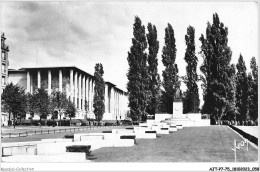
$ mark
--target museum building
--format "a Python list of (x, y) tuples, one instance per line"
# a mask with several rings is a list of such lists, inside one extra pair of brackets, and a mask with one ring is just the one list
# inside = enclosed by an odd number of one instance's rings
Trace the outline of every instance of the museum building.
[[(42, 88), (47, 91), (50, 96), (53, 91), (58, 91), (66, 93), (67, 98), (71, 100), (74, 103), (77, 110), (75, 119), (95, 119), (93, 104), (95, 82), (94, 81), (94, 76), (74, 66), (63, 66), (59, 67), (40, 67), (22, 68), (18, 70), (10, 69), (8, 71), (8, 83), (18, 84), (20, 87), (24, 88), (26, 92), (33, 94), (37, 88)], [(126, 92), (116, 87), (116, 85), (110, 82), (105, 82), (105, 112), (103, 116), (103, 120), (122, 120), (127, 117), (128, 105), (128, 98)], [(27, 120), (30, 116), (28, 113), (26, 117)], [(34, 119), (40, 118), (35, 115)], [(67, 118), (63, 114), (62, 118)]]

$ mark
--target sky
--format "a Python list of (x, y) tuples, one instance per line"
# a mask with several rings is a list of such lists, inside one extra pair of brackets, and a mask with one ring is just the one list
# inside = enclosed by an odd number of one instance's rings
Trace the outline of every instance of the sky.
[[(164, 43), (165, 28), (169, 22), (174, 29), (177, 49), (176, 61), (179, 69), (179, 75), (184, 76), (186, 73), (186, 64), (184, 57), (186, 46), (184, 38), (189, 25), (195, 27), (195, 34), (196, 54), (199, 60), (197, 72), (200, 74), (199, 68), (203, 59), (199, 53), (201, 44), (199, 40), (200, 35), (205, 34), (207, 22), (212, 23), (214, 13), (218, 13), (220, 20), (228, 29), (229, 33), (228, 37), (229, 41), (229, 45), (232, 51), (232, 63), (237, 63), (240, 52), (242, 54), (246, 63), (248, 72), (250, 69), (250, 59), (254, 56), (258, 60), (259, 56), (258, 51), (259, 44), (258, 39), (258, 10), (257, 3), (253, 2), (151, 2), (75, 2), (5, 2), (2, 2), (2, 32), (4, 32), (7, 38), (6, 42), (9, 46), (9, 68), (14, 69), (18, 69), (24, 67), (57, 66), (75, 66), (93, 75), (94, 73), (94, 67), (96, 63), (102, 63), (104, 68), (104, 79), (115, 84), (119, 88), (126, 91), (127, 78), (126, 75), (128, 69), (127, 54), (130, 49), (133, 36), (133, 25), (135, 16), (139, 16), (146, 28), (147, 34), (147, 24), (150, 22), (156, 26), (158, 34), (159, 45), (158, 62), (158, 68), (160, 75), (164, 69), (162, 62), (161, 54)], [(185, 86), (183, 82), (181, 88), (185, 91)], [(200, 88), (200, 98), (202, 95), (202, 91)]]

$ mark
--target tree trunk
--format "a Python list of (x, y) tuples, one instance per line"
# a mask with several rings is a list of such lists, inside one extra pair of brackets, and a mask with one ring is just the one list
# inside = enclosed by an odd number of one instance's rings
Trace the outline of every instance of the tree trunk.
[(61, 125), (61, 114), (59, 109), (58, 113), (60, 117), (60, 127)]
[(8, 127), (12, 125), (10, 125), (11, 119), (11, 113), (9, 111), (9, 118), (8, 123)]
[(15, 130), (15, 114), (13, 114), (13, 124)]
[(71, 116), (70, 118), (70, 127), (71, 125)]
[(40, 128), (41, 126), (41, 115), (40, 117)]
[(21, 124), (21, 116), (20, 118), (20, 126)]

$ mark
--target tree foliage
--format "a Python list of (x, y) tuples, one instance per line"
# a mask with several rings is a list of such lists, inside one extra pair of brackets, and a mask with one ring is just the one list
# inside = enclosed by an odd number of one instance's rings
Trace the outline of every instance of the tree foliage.
[(236, 104), (236, 68), (234, 64), (232, 64), (228, 72), (228, 76), (230, 80), (229, 81), (231, 82), (228, 82), (229, 86), (227, 88), (227, 99), (228, 101), (225, 113), (226, 113), (227, 119), (232, 120), (236, 120), (237, 111)]
[(15, 85), (12, 83), (9, 84), (8, 83), (3, 91), (1, 99), (3, 108), (2, 110), (8, 112), (9, 116), (9, 122), (11, 119), (11, 114), (13, 115), (14, 125), (14, 129), (15, 127), (15, 121), (18, 116), (21, 118), (25, 116), (26, 114), (26, 98), (24, 89), (23, 89), (17, 85)]
[(105, 91), (105, 83), (103, 77), (104, 72), (103, 67), (101, 63), (97, 63), (95, 67), (95, 71), (94, 75), (95, 79), (94, 96), (94, 103), (93, 105), (94, 109), (94, 113), (96, 117), (97, 120), (100, 121), (102, 120), (104, 112), (105, 112), (105, 105), (104, 101), (105, 101), (104, 97)]
[(251, 61), (250, 62), (250, 67), (251, 71), (248, 75), (248, 103), (249, 115), (250, 119), (254, 120), (254, 121), (258, 119), (258, 66), (257, 66), (255, 57), (252, 57)]
[(148, 31), (148, 34), (146, 35), (148, 44), (149, 46), (148, 51), (149, 49), (148, 60), (148, 74), (149, 90), (150, 96), (149, 103), (147, 108), (147, 112), (150, 114), (155, 115), (156, 110), (158, 107), (159, 100), (160, 82), (160, 75), (159, 77), (157, 66), (158, 68), (158, 61), (157, 56), (159, 48), (159, 42), (157, 39), (157, 30), (155, 26), (150, 23), (149, 22), (147, 27)]
[(236, 106), (238, 111), (239, 119), (244, 121), (245, 120), (247, 119), (248, 103), (248, 84), (247, 71), (246, 67), (245, 62), (243, 59), (243, 56), (240, 54), (237, 65), (236, 64), (237, 70), (237, 75), (236, 92)]
[(54, 116), (55, 116), (54, 119), (55, 117), (56, 119), (56, 114), (59, 115), (60, 119), (60, 126), (61, 124), (61, 115), (65, 113), (68, 103), (68, 101), (65, 93), (63, 92), (58, 91), (54, 91), (54, 93), (53, 91), (50, 97), (51, 105), (50, 103), (51, 109), (51, 111)]
[(211, 114), (214, 119), (221, 119), (225, 112), (228, 105), (228, 88), (231, 81), (228, 75), (228, 72), (231, 68), (230, 64), (232, 53), (228, 44), (228, 28), (224, 26), (224, 25), (219, 19), (218, 14), (214, 13), (213, 16), (213, 24), (207, 23), (206, 36), (205, 38), (202, 34), (200, 38), (201, 44), (201, 52), (203, 59), (203, 63), (200, 68), (203, 75), (203, 85), (202, 83), (203, 90), (203, 94), (204, 104), (202, 108), (203, 113)]
[(137, 15), (135, 18), (135, 22), (133, 26), (133, 32), (134, 38), (132, 38), (132, 45), (129, 52), (128, 51), (128, 56), (127, 61), (128, 59), (129, 69), (127, 75), (128, 80), (127, 87), (129, 97), (129, 105), (130, 109), (131, 117), (134, 120), (138, 120), (140, 121), (145, 119), (146, 114), (146, 110), (149, 100), (150, 96), (149, 95), (149, 82), (148, 78), (147, 59), (147, 55), (145, 51), (147, 47), (147, 44), (145, 32), (145, 27), (142, 23), (140, 18)]
[(67, 103), (66, 108), (64, 113), (70, 118), (70, 126), (71, 124), (71, 118), (74, 118), (76, 115), (76, 111), (77, 111), (75, 106), (74, 103), (69, 100), (67, 100)]
[(37, 89), (33, 95), (34, 97), (35, 95), (34, 101), (35, 99), (36, 112), (39, 116), (40, 118), (40, 122), (41, 124), (41, 119), (46, 119), (49, 114), (52, 113), (52, 108), (50, 102), (50, 97), (48, 95), (47, 91), (45, 89), (41, 88), (40, 88), (38, 89)]
[(185, 106), (184, 112), (187, 113), (191, 112), (196, 113), (199, 111), (200, 100), (199, 98), (197, 82), (198, 82), (197, 67), (198, 59), (195, 54), (195, 29), (191, 26), (190, 25), (187, 29), (187, 34), (185, 35), (185, 39), (187, 47), (186, 49), (185, 56), (184, 58), (187, 64), (186, 70), (186, 74), (185, 81), (187, 87), (186, 94), (184, 101)]
[(175, 65), (176, 53), (176, 47), (175, 42), (174, 31), (171, 25), (169, 23), (165, 30), (165, 46), (163, 47), (162, 54), (162, 60), (164, 67), (165, 65), (165, 69), (163, 72), (162, 77), (163, 75), (163, 80), (162, 85), (164, 88), (165, 93), (162, 94), (162, 102), (165, 102), (166, 104), (166, 112), (172, 114), (173, 110), (172, 107), (174, 92), (175, 92), (174, 87), (176, 83), (178, 80), (178, 68), (176, 63)]

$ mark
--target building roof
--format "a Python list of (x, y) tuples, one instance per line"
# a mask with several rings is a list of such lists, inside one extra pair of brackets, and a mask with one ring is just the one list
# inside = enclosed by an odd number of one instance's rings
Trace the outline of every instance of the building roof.
[[(17, 70), (15, 69), (8, 69), (8, 72), (25, 72), (29, 70), (50, 69), (65, 69), (65, 68), (69, 69), (73, 69), (80, 72), (85, 74), (92, 78), (94, 78), (94, 76), (75, 66), (43, 66), (41, 67), (24, 67)], [(117, 87), (116, 86), (116, 85), (110, 82), (105, 82), (105, 83), (114, 87), (116, 87), (114, 88), (124, 93), (124, 94), (128, 94), (126, 92), (121, 89)]]
[(44, 66), (40, 67), (26, 67), (19, 69), (22, 70), (27, 70), (25, 71), (30, 70), (45, 69), (65, 69), (65, 68), (69, 69), (73, 69), (80, 72), (81, 73), (85, 73), (83, 74), (90, 76), (88, 77), (94, 78), (94, 76), (77, 67), (75, 66)]

